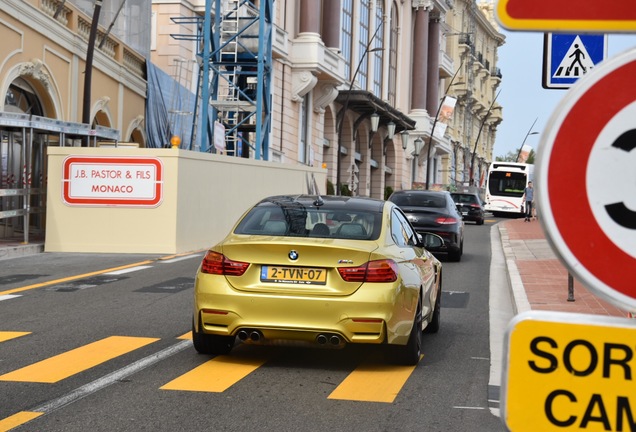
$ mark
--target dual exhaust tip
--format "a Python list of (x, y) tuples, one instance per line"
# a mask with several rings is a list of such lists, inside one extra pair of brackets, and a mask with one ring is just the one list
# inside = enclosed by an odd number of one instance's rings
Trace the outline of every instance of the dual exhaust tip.
[(340, 336), (339, 336), (335, 334), (319, 334), (316, 339), (317, 343), (321, 345), (325, 345), (329, 343), (334, 346), (338, 346), (339, 345), (343, 342)]
[[(244, 342), (246, 341), (257, 342), (261, 341), (264, 338), (262, 333), (257, 330), (243, 329), (238, 332), (237, 336), (240, 340)], [(334, 346), (338, 346), (343, 343), (343, 339), (339, 335), (335, 334), (324, 334), (320, 333), (316, 338), (316, 342), (320, 345), (325, 345), (330, 344)]]
[(251, 341), (256, 342), (260, 341), (263, 337), (262, 333), (260, 331), (256, 330), (240, 330), (237, 335), (240, 340), (243, 341)]

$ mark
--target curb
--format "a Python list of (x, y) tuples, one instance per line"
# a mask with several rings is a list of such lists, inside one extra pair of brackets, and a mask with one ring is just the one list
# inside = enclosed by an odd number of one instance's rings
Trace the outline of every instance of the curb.
[(509, 286), (511, 291), (511, 295), (513, 300), (513, 311), (516, 314), (532, 310), (526, 294), (525, 288), (518, 270), (507, 230), (502, 223), (497, 224), (500, 235), (502, 247), (504, 254), (508, 277)]
[(44, 244), (40, 243), (32, 243), (34, 244), (14, 245), (8, 246), (0, 249), (0, 260), (8, 259), (18, 257), (31, 255), (41, 253), (44, 251)]

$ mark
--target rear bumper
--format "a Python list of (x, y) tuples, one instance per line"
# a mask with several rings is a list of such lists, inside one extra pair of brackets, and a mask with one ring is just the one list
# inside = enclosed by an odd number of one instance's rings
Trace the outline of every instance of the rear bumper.
[(340, 297), (286, 295), (282, 293), (247, 293), (233, 289), (223, 276), (198, 275), (195, 285), (194, 315), (200, 315), (204, 333), (219, 335), (236, 335), (242, 330), (259, 331), (265, 340), (272, 342), (280, 340), (314, 343), (320, 334), (336, 334), (347, 343), (390, 344), (406, 344), (412, 326), (418, 293), (418, 289), (397, 288), (392, 284), (365, 284), (353, 294)]

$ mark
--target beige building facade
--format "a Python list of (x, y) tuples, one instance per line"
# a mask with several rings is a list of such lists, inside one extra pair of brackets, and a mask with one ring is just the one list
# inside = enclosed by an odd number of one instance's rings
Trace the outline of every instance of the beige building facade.
[[(504, 41), (492, 18), (492, 2), (465, 0), (419, 0), (399, 1), (377, 0), (300, 0), (273, 2), (272, 121), (268, 160), (286, 163), (326, 167), (330, 184), (342, 183), (345, 193), (382, 198), (391, 190), (425, 187), (445, 189), (480, 185), (480, 178), (490, 163), (497, 125), (502, 121), (502, 111), (495, 99), (501, 75), (496, 66), (498, 48)], [(173, 35), (193, 33), (193, 28), (175, 20), (175, 16), (196, 16), (204, 13), (205, 0), (181, 1), (153, 0), (154, 43), (150, 54), (153, 62), (195, 91), (198, 68), (194, 58), (196, 47), (190, 40), (177, 40)], [(456, 109), (448, 123), (434, 122), (442, 100), (446, 95), (456, 98)], [(371, 118), (373, 113), (379, 114), (378, 130), (374, 133)], [(222, 6), (229, 9), (238, 2), (222, 0)], [(401, 131), (409, 131), (404, 149)], [(396, 125), (393, 137), (389, 136), (390, 122)], [(434, 123), (436, 130), (431, 138)]]
[[(271, 106), (267, 127), (267, 149), (252, 148), (240, 155), (279, 166), (291, 165), (325, 180), (318, 185), (321, 193), (336, 193), (385, 198), (394, 190), (428, 187), (434, 189), (478, 188), (490, 160), (502, 109), (495, 101), (501, 76), (497, 68), (497, 48), (505, 41), (492, 20), (492, 6), (488, 1), (456, 0), (277, 0), (272, 3), (271, 76)], [(150, 61), (194, 95), (200, 88), (200, 41), (188, 19), (204, 16), (206, 0), (128, 0), (120, 12), (116, 3), (103, 1), (91, 71), (90, 97), (84, 94), (85, 69), (95, 0), (7, 0), (0, 3), (0, 123), (0, 237), (10, 237), (20, 232), (43, 236), (46, 230), (48, 166), (47, 147), (123, 146), (144, 148), (169, 146), (169, 138), (151, 145), (146, 109), (157, 109), (156, 100), (149, 102), (147, 68)], [(212, 0), (214, 6), (229, 9), (243, 3), (251, 17), (262, 5), (262, 1)], [(245, 175), (243, 183), (229, 186), (258, 191), (262, 185)], [(436, 120), (444, 101), (454, 101), (454, 111), (445, 119)], [(236, 163), (237, 153), (211, 151), (229, 164)], [(191, 149), (191, 143), (182, 142), (180, 152)], [(178, 116), (197, 117), (191, 112), (183, 111)], [(82, 122), (88, 104), (89, 122)], [(229, 114), (220, 109), (219, 119)], [(269, 188), (261, 194), (280, 191)]]
[[(91, 70), (91, 93), (85, 97), (84, 90), (87, 50), (92, 18), (88, 2), (48, 0), (7, 0), (0, 3), (0, 121), (0, 238), (12, 238), (19, 234), (28, 242), (30, 236), (43, 237), (45, 232), (48, 172), (47, 147), (98, 145), (102, 142), (134, 141), (143, 147), (145, 134), (144, 119), (146, 85), (145, 78), (145, 56), (111, 33), (106, 32), (107, 24), (99, 28), (96, 41), (100, 46), (96, 48)], [(83, 123), (84, 112), (89, 112), (89, 122)], [(113, 11), (105, 7), (105, 12)]]

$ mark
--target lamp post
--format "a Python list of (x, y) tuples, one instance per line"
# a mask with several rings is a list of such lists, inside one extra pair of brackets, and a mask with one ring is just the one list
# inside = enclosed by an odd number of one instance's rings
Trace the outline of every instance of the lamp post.
[[(102, 4), (102, 0), (95, 0), (93, 15), (89, 37), (85, 65), (84, 88), (82, 114), (82, 122), (90, 125), (90, 110), (92, 78), (93, 60), (100, 13)], [(89, 147), (90, 137), (87, 136), (84, 141), (84, 146)]]
[(496, 101), (501, 91), (500, 89), (495, 96), (484, 117), (481, 123), (476, 140), (474, 145), (473, 152), (471, 158), (470, 173), (469, 184), (472, 186), (474, 182), (473, 176), (474, 172), (474, 164), (476, 153), (477, 145), (484, 125), (489, 116)]
[(429, 172), (430, 166), (431, 148), (433, 144), (433, 138), (435, 129), (443, 103), (449, 90), (451, 86), (456, 85), (463, 84), (462, 82), (454, 83), (454, 81), (464, 62), (462, 62), (452, 77), (449, 83), (439, 104), (432, 126), (428, 145), (427, 154), (426, 180), (425, 182), (427, 191), (429, 188)]
[(533, 123), (525, 136), (523, 141), (518, 151), (517, 156), (514, 162), (518, 162), (524, 145), (529, 135), (535, 135), (540, 133), (536, 131), (532, 131), (533, 127), (538, 119), (537, 117)]
[(381, 51), (384, 49), (380, 47), (371, 48), (372, 43), (382, 26), (378, 26), (372, 37), (369, 40), (362, 55), (361, 56), (349, 86), (348, 92), (342, 107), (337, 125), (338, 143), (337, 148), (336, 171), (336, 195), (341, 195), (340, 164), (342, 144), (342, 135), (344, 122), (350, 99), (352, 90), (357, 76), (364, 61), (368, 53), (372, 52)]

